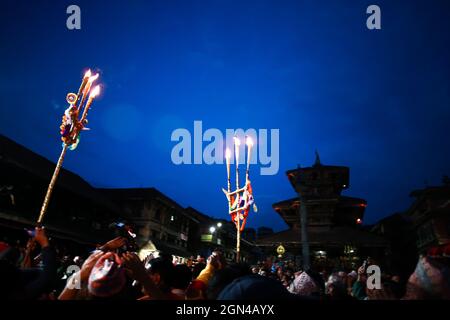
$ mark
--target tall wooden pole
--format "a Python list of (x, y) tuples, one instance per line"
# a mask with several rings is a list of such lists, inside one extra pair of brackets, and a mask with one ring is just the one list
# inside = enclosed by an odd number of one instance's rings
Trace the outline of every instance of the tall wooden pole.
[[(240, 238), (241, 234), (240, 229), (240, 211), (238, 211), (236, 215), (237, 219), (237, 225), (236, 223), (237, 233), (236, 253), (236, 262), (239, 263), (240, 261)], [(236, 166), (236, 188), (238, 191), (239, 187), (239, 177), (238, 166)], [(237, 205), (239, 208), (240, 197), (239, 193), (237, 193)]]
[(64, 146), (60, 155), (57, 163), (52, 177), (47, 190), (42, 207), (41, 208), (40, 214), (37, 221), (37, 225), (40, 226), (42, 223), (44, 217), (47, 210), (50, 199), (58, 176), (63, 163), (64, 159), (68, 146), (68, 145), (64, 143)]
[[(239, 150), (240, 142), (238, 138), (235, 138), (234, 142), (235, 144), (235, 149), (236, 171), (236, 190), (239, 190)], [(240, 261), (240, 213), (238, 210), (236, 214), (237, 219), (237, 223), (236, 226), (237, 230), (236, 257), (236, 262), (239, 263)], [(236, 194), (237, 203), (237, 207), (239, 208), (240, 202), (240, 194), (238, 191)]]
[(303, 266), (303, 270), (309, 270), (310, 268), (310, 254), (308, 238), (307, 227), (307, 210), (305, 202), (300, 192), (298, 192), (298, 196), (300, 203), (299, 209), (300, 213), (301, 231), (302, 255)]

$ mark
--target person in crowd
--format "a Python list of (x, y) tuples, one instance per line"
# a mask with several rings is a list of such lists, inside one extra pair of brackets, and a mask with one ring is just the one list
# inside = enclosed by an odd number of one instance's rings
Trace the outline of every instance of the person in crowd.
[(320, 291), (319, 287), (311, 276), (305, 271), (303, 271), (297, 275), (290, 286), (288, 290), (292, 293), (301, 296), (318, 296), (320, 292)]
[(26, 268), (22, 269), (18, 268), (8, 256), (8, 251), (3, 251), (0, 257), (0, 275), (1, 291), (0, 296), (5, 299), (37, 299), (46, 293), (50, 292), (51, 288), (55, 286), (57, 264), (55, 251), (50, 245), (44, 229), (36, 226), (33, 239), (41, 248), (40, 254), (42, 263), (42, 268)]
[(347, 276), (347, 294), (351, 296), (352, 294), (352, 288), (354, 284), (357, 279), (357, 272), (354, 270), (352, 270)]
[(331, 300), (346, 300), (352, 297), (348, 295), (347, 284), (347, 278), (346, 273), (344, 277), (341, 271), (337, 273), (333, 274), (332, 273), (329, 277), (327, 282), (326, 283), (326, 297), (330, 299)]
[[(228, 264), (221, 250), (215, 250), (206, 261), (201, 257), (188, 259), (185, 264), (178, 262), (174, 265), (173, 255), (160, 253), (158, 258), (149, 255), (142, 260), (127, 243), (127, 239), (122, 237), (114, 238), (87, 255), (92, 248), (64, 244), (48, 239), (44, 228), (36, 228), (28, 240), (23, 242), (25, 234), (18, 240), (9, 239), (0, 243), (0, 296), (5, 299), (62, 300), (190, 300), (198, 299), (217, 300), (297, 299), (330, 300), (388, 300), (411, 299), (450, 299), (450, 249), (449, 245), (432, 248), (420, 256), (415, 269), (409, 278), (393, 269), (386, 273), (381, 274), (381, 288), (372, 288), (367, 283), (367, 267), (376, 262), (368, 257), (358, 270), (347, 273), (340, 261), (330, 261), (322, 268), (314, 268), (304, 271), (291, 260), (273, 260), (269, 258), (251, 267), (246, 263)], [(313, 270), (321, 270), (320, 274)]]
[(189, 286), (186, 292), (186, 298), (189, 300), (197, 300), (206, 298), (206, 288), (207, 290), (209, 280), (211, 279), (216, 271), (223, 269), (226, 265), (226, 261), (223, 254), (220, 250), (214, 250), (207, 261), (206, 267), (202, 269), (197, 277), (193, 271), (194, 279)]
[(222, 268), (218, 268), (208, 282), (206, 293), (206, 298), (209, 300), (216, 300), (221, 291), (229, 284), (236, 279), (248, 275), (253, 274), (250, 269), (248, 265), (244, 263), (234, 263), (226, 266)]
[(403, 299), (408, 300), (431, 299), (441, 299), (450, 300), (450, 255), (448, 254), (450, 251), (450, 245), (430, 249), (428, 254), (424, 254), (419, 257), (415, 270), (410, 276), (406, 285), (406, 293)]
[(186, 291), (192, 279), (192, 272), (189, 267), (185, 264), (179, 264), (174, 267), (174, 269), (171, 293), (175, 295), (180, 299), (184, 300), (186, 295)]
[(366, 289), (367, 278), (365, 266), (361, 266), (358, 270), (357, 278), (353, 285), (352, 290), (352, 296), (357, 299), (360, 300), (364, 300), (367, 298)]
[(251, 274), (236, 279), (225, 287), (220, 293), (216, 300), (277, 300), (282, 301), (304, 299), (303, 297), (290, 293), (280, 282), (274, 279), (253, 274)]
[(202, 271), (207, 265), (202, 258), (198, 259), (197, 260), (194, 264), (192, 272), (193, 272), (193, 277), (194, 279), (198, 277)]

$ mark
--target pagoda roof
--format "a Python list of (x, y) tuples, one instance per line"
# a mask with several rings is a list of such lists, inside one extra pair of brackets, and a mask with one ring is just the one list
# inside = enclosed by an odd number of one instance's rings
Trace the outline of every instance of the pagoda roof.
[[(360, 230), (357, 228), (345, 226), (337, 226), (326, 229), (314, 229), (308, 230), (308, 241), (310, 245), (331, 246), (337, 246), (353, 244), (363, 247), (383, 247), (388, 245), (388, 241), (379, 236), (366, 231)], [(256, 243), (260, 246), (269, 246), (283, 244), (292, 244), (301, 245), (301, 232), (297, 229), (288, 229), (260, 239)]]
[[(367, 202), (365, 199), (353, 197), (343, 196), (339, 196), (339, 202), (338, 206), (341, 207), (354, 207), (352, 206), (361, 207), (365, 207), (367, 206)], [(273, 204), (272, 206), (275, 210), (278, 209), (284, 210), (286, 209), (290, 209), (294, 206), (298, 206), (300, 203), (300, 201), (298, 197), (294, 197), (294, 198), (289, 199), (278, 202)]]

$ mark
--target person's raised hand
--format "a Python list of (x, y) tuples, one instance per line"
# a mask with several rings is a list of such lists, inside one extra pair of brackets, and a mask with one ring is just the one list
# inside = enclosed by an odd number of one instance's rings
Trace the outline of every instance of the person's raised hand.
[(366, 267), (362, 266), (358, 268), (358, 275), (364, 275), (365, 273), (365, 268)]
[(47, 237), (45, 232), (44, 227), (36, 227), (35, 230), (35, 234), (34, 239), (41, 247), (42, 248), (49, 246), (49, 242), (48, 237)]
[(36, 247), (36, 242), (34, 238), (30, 238), (27, 243), (26, 246), (26, 251), (30, 252), (33, 251)]
[(210, 257), (208, 258), (207, 263), (211, 265), (217, 270), (224, 268), (226, 264), (226, 261), (220, 251), (214, 251)]
[(123, 246), (127, 243), (127, 239), (123, 237), (116, 237), (116, 238), (109, 241), (99, 248), (100, 250), (105, 251), (113, 251)]
[(126, 252), (121, 256), (123, 267), (130, 271), (133, 278), (138, 281), (142, 281), (144, 277), (148, 277), (147, 272), (143, 263), (140, 259), (137, 254), (129, 252)]
[(80, 280), (83, 282), (87, 282), (89, 278), (91, 272), (96, 263), (104, 253), (105, 252), (99, 251), (97, 250), (92, 253), (86, 260), (83, 264), (80, 271)]

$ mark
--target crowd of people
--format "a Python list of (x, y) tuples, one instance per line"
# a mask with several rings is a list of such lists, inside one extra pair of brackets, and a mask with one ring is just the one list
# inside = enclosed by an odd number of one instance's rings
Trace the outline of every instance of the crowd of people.
[(213, 251), (208, 258), (189, 259), (184, 263), (177, 263), (170, 254), (162, 253), (157, 257), (150, 255), (142, 259), (136, 253), (130, 250), (125, 237), (117, 237), (110, 241), (93, 249), (88, 256), (70, 256), (60, 250), (48, 238), (44, 228), (36, 228), (26, 244), (0, 242), (0, 275), (1, 297), (5, 299), (48, 300), (191, 300), (341, 300), (389, 300), (412, 299), (450, 299), (449, 246), (438, 247), (420, 256), (415, 270), (408, 279), (402, 279), (397, 275), (381, 274), (378, 288), (369, 285), (367, 268), (377, 263), (368, 259), (356, 270), (303, 270), (292, 261), (265, 261), (254, 265), (227, 262), (220, 250)]

